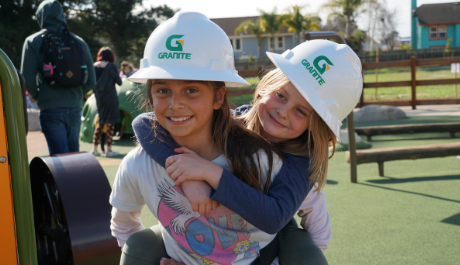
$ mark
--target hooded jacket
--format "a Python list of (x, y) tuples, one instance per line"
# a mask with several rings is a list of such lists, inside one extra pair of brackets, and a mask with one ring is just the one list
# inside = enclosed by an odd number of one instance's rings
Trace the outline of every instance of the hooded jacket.
[[(89, 49), (86, 43), (80, 37), (76, 36), (80, 42), (85, 53), (86, 63), (88, 70), (88, 82), (83, 86), (79, 86), (70, 88), (56, 87), (51, 87), (44, 79), (41, 70), (44, 63), (44, 53), (40, 53), (40, 48), (43, 41), (43, 30), (27, 37), (24, 43), (23, 48), (21, 66), (21, 71), (26, 82), (27, 90), (32, 98), (38, 101), (38, 106), (40, 110), (61, 107), (82, 107), (83, 98), (85, 94), (93, 88), (96, 83), (92, 57)], [(36, 12), (36, 18), (41, 28), (53, 32), (62, 24), (67, 24), (61, 4), (55, 0), (46, 0), (40, 4)]]

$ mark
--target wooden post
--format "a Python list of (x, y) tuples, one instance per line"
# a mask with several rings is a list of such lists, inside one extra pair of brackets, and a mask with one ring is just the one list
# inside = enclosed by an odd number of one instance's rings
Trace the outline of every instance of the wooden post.
[[(454, 68), (455, 70), (455, 79), (457, 79), (457, 71), (460, 70), (456, 67)], [(457, 97), (457, 84), (455, 84), (455, 97)]]
[(348, 138), (348, 144), (350, 156), (350, 173), (351, 179), (350, 179), (352, 183), (357, 183), (357, 171), (356, 150), (355, 134), (354, 125), (354, 120), (353, 111), (351, 111), (351, 112), (347, 117), (346, 122), (347, 120)]
[[(377, 84), (378, 80), (378, 68), (376, 68), (375, 71), (375, 81)], [(380, 62), (379, 61), (379, 49), (377, 49), (376, 54), (376, 63)], [(377, 88), (375, 88), (375, 97), (374, 97), (377, 101), (378, 96), (377, 93)]]
[(412, 97), (411, 106), (412, 104), (412, 109), (416, 109), (416, 60), (415, 56), (411, 56), (411, 77)]
[(379, 176), (383, 177), (384, 175), (384, 162), (378, 162), (378, 166)]
[[(360, 108), (364, 106), (364, 88), (361, 94), (359, 105)], [(364, 70), (362, 66), (361, 70), (362, 78), (364, 84)], [(361, 65), (363, 65), (363, 61), (361, 61)]]

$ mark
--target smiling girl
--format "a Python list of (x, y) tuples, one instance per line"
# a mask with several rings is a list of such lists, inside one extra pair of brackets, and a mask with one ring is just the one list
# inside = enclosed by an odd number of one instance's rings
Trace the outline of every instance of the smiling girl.
[[(154, 30), (147, 43), (141, 69), (128, 79), (132, 81), (146, 82), (148, 105), (153, 109), (156, 119), (150, 128), (160, 140), (169, 138), (192, 151), (203, 159), (216, 163), (222, 169), (239, 176), (242, 182), (260, 193), (267, 192), (271, 181), (282, 165), (279, 152), (270, 144), (253, 132), (246, 129), (232, 119), (226, 94), (226, 86), (244, 86), (248, 84), (234, 72), (232, 48), (226, 35), (221, 29), (202, 14), (190, 12), (180, 12)], [(189, 264), (251, 264), (259, 255), (260, 250), (267, 246), (276, 237), (257, 228), (233, 211), (222, 205), (203, 214), (194, 212), (185, 195), (189, 191), (197, 190), (197, 186), (204, 185), (209, 191), (200, 195), (209, 197), (210, 186), (201, 181), (185, 181), (181, 187), (175, 185), (162, 165), (154, 161), (141, 146), (134, 149), (124, 158), (118, 170), (109, 202), (113, 205), (111, 225), (112, 233), (117, 239), (121, 247), (133, 232), (144, 229), (139, 217), (145, 204), (160, 222), (159, 228), (167, 255), (175, 260)], [(181, 60), (179, 56), (166, 60), (157, 56), (166, 49), (190, 53), (190, 60)], [(121, 263), (148, 264), (144, 259), (134, 261), (129, 253), (122, 256)], [(162, 250), (152, 248), (150, 252)]]
[[(244, 106), (237, 109), (236, 114), (245, 114), (237, 118), (250, 129), (276, 145), (283, 153), (285, 160), (282, 168), (266, 196), (257, 192), (238, 182), (238, 176), (232, 176), (184, 148), (174, 149), (182, 155), (174, 155), (171, 148), (175, 143), (166, 144), (156, 140), (152, 134), (145, 133), (137, 139), (155, 161), (166, 161), (167, 173), (180, 185), (184, 179), (206, 180), (216, 191), (210, 198), (224, 205), (238, 213), (255, 226), (270, 233), (277, 232), (284, 226), (297, 210), (302, 218), (301, 224), (305, 230), (296, 229), (295, 225), (288, 226), (280, 232), (280, 241), (282, 246), (279, 253), (281, 264), (327, 264), (321, 251), (316, 251), (311, 239), (323, 250), (327, 248), (330, 236), (329, 216), (326, 209), (325, 196), (319, 192), (326, 181), (328, 161), (328, 146), (335, 146), (336, 138), (340, 138), (340, 124), (357, 103), (362, 91), (362, 82), (359, 59), (347, 45), (340, 45), (327, 41), (319, 40), (302, 44), (282, 55), (267, 53), (278, 68), (270, 72), (261, 80), (255, 93), (253, 106)], [(133, 124), (135, 131), (147, 132), (150, 122), (149, 118), (144, 115), (136, 119)], [(197, 202), (194, 208), (201, 213), (206, 204)], [(322, 82), (318, 82), (315, 74), (322, 73)], [(325, 54), (329, 57), (328, 61), (322, 59)], [(327, 67), (334, 69), (326, 74)], [(317, 182), (318, 188), (310, 186)], [(305, 229), (310, 234), (306, 236)], [(325, 64), (329, 62), (331, 66)]]

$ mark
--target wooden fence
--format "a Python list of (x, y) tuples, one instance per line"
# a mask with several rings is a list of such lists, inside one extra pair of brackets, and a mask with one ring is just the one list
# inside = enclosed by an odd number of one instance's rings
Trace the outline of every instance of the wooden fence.
[[(362, 84), (364, 89), (372, 88), (395, 87), (402, 87), (406, 86), (411, 87), (411, 100), (393, 100), (371, 101), (364, 101), (364, 93), (362, 94), (361, 99), (358, 105), (360, 107), (371, 104), (401, 106), (412, 106), (413, 110), (418, 105), (451, 104), (460, 104), (460, 97), (446, 98), (422, 99), (416, 99), (416, 90), (417, 86), (439, 85), (460, 84), (460, 79), (443, 79), (421, 80), (416, 80), (416, 67), (448, 65), (454, 63), (460, 63), (460, 57), (439, 58), (433, 59), (421, 59), (417, 60), (415, 56), (412, 56), (410, 60), (392, 61), (383, 62), (363, 63), (363, 71), (370, 69), (395, 68), (410, 67), (411, 71), (411, 80), (405, 81), (377, 82), (370, 82)], [(251, 94), (255, 91), (252, 89), (229, 89), (229, 95), (240, 95)], [(256, 70), (242, 70), (238, 71), (238, 74), (243, 77), (257, 76), (261, 73), (261, 69)]]
[(441, 98), (417, 100), (416, 95), (416, 86), (439, 85), (460, 84), (460, 79), (442, 79), (420, 80), (416, 80), (416, 67), (446, 65), (454, 63), (460, 63), (460, 57), (439, 58), (433, 59), (423, 59), (417, 60), (413, 55), (410, 60), (408, 60), (367, 63), (363, 63), (363, 70), (387, 68), (395, 68), (410, 67), (411, 71), (411, 80), (407, 81), (376, 82), (364, 83), (363, 88), (401, 87), (407, 86), (411, 87), (411, 100), (399, 100), (377, 101), (365, 102), (363, 94), (362, 94), (359, 106), (362, 106), (372, 104), (386, 105), (403, 106), (411, 106), (414, 110), (417, 105), (440, 104), (460, 104), (460, 98)]

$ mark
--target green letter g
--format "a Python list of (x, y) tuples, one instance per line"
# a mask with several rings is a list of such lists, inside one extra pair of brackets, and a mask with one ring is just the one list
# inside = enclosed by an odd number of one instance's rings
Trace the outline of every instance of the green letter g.
[[(327, 64), (332, 65), (333, 65), (331, 61), (325, 56), (319, 56), (314, 60), (313, 64), (320, 74), (322, 74), (326, 71), (330, 69)], [(321, 60), (324, 60), (325, 62), (320, 68), (319, 64)]]
[(185, 35), (172, 35), (167, 39), (166, 44), (166, 48), (171, 51), (181, 51), (183, 50), (183, 46), (182, 45), (184, 41), (182, 40), (176, 40), (175, 43), (178, 46), (172, 46), (171, 44), (174, 39), (179, 39)]

